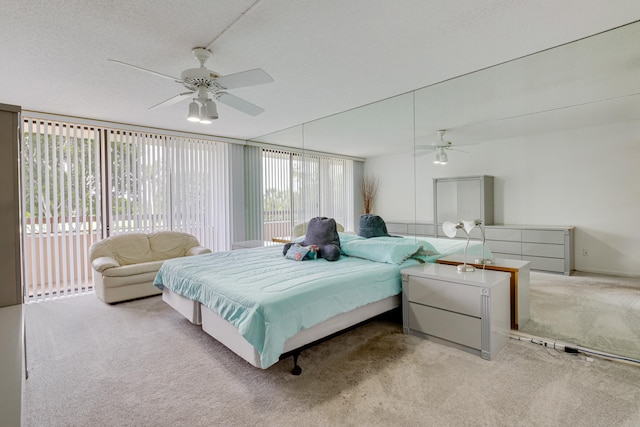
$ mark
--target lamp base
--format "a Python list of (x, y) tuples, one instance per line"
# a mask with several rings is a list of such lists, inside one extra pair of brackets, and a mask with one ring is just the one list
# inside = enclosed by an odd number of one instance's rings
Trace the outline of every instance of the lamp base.
[(464, 264), (461, 264), (457, 266), (458, 273), (459, 272), (471, 272), (475, 271), (475, 268), (472, 266)]

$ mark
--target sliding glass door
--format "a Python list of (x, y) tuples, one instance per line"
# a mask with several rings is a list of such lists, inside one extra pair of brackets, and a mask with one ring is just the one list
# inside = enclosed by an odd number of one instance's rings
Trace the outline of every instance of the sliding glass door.
[(26, 301), (87, 292), (92, 284), (88, 253), (93, 242), (115, 234), (169, 230), (182, 231), (195, 235), (202, 245), (214, 250), (229, 250), (230, 242), (228, 144), (219, 142), (31, 119), (25, 119), (21, 153), (21, 181), (22, 237)]
[(303, 154), (262, 148), (262, 159), (263, 239), (268, 240), (291, 237), (291, 228), (316, 216), (331, 217), (344, 226), (346, 231), (353, 231), (355, 208), (354, 185), (354, 161), (346, 159), (310, 154)]
[(100, 137), (98, 129), (67, 124), (25, 120), (21, 154), (21, 182), (22, 234), (25, 300), (37, 299), (46, 296), (80, 293), (86, 291), (90, 274), (87, 255), (89, 246), (101, 236), (100, 195), (96, 190), (100, 180)]

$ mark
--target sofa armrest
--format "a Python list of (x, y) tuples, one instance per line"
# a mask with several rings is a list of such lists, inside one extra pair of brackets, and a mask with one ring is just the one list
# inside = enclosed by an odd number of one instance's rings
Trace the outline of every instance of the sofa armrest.
[(190, 256), (204, 254), (213, 252), (209, 249), (205, 248), (201, 246), (194, 246), (186, 251), (185, 256)]
[(91, 264), (93, 269), (98, 272), (102, 273), (105, 269), (116, 267), (120, 267), (120, 265), (114, 258), (110, 257), (99, 257), (94, 259)]

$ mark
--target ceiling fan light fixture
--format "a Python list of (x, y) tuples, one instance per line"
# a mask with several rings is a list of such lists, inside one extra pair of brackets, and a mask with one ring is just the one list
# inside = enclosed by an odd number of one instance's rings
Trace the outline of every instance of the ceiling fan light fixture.
[(192, 122), (199, 122), (200, 120), (200, 109), (198, 104), (194, 99), (189, 105), (188, 115), (187, 120), (191, 121)]
[(207, 115), (208, 119), (211, 121), (219, 118), (219, 116), (217, 110), (217, 106), (215, 102), (210, 99), (206, 101)]
[(447, 154), (444, 152), (440, 154), (440, 164), (445, 165), (447, 164), (448, 160)]
[(200, 123), (205, 124), (209, 124), (212, 122), (208, 115), (208, 111), (206, 102), (205, 104), (204, 102), (200, 108), (200, 114), (199, 119)]

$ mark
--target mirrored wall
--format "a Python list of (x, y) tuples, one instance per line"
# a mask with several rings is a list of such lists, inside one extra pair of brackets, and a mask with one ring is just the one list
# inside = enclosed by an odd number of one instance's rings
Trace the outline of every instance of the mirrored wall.
[[(619, 213), (614, 206), (604, 208), (591, 198), (600, 193), (606, 199), (607, 185), (631, 185), (623, 180), (637, 177), (637, 172), (627, 171), (627, 175), (611, 178), (606, 174), (591, 182), (600, 136), (616, 135), (605, 142), (623, 151), (623, 156), (636, 156), (640, 143), (640, 66), (640, 23), (633, 23), (610, 31), (328, 117), (258, 138), (258, 142), (366, 159), (364, 171), (379, 178), (379, 191), (373, 210), (388, 222), (407, 222), (409, 232), (426, 229), (419, 226), (433, 224), (433, 179), (444, 177), (494, 175), (494, 224), (537, 224), (576, 225), (576, 257), (580, 256), (578, 265), (604, 271), (598, 263), (613, 259), (620, 263), (613, 268), (630, 277), (619, 281), (578, 273), (569, 277), (531, 272), (531, 318), (536, 320), (536, 310), (549, 295), (535, 291), (537, 285), (549, 287), (555, 280), (568, 294), (560, 310), (573, 310), (571, 292), (582, 292), (591, 283), (607, 282), (606, 296), (620, 295), (615, 286), (631, 288), (636, 302), (623, 307), (608, 302), (599, 306), (574, 308), (585, 311), (605, 310), (597, 322), (607, 318), (606, 310), (625, 310), (626, 320), (613, 320), (611, 325), (570, 325), (565, 322), (591, 322), (587, 316), (546, 315), (540, 322), (558, 321), (546, 329), (550, 339), (566, 340), (577, 345), (640, 359), (640, 326), (639, 318), (640, 282), (633, 267), (638, 255), (629, 255), (638, 241), (634, 235), (618, 236), (611, 230), (600, 230), (588, 213), (624, 220), (632, 213)], [(420, 147), (436, 142), (441, 128), (454, 146), (447, 165), (434, 165), (432, 153), (421, 152)], [(575, 177), (584, 173), (593, 191), (584, 191)], [(587, 250), (580, 246), (603, 252), (601, 258), (589, 260)], [(617, 336), (625, 336), (625, 344), (620, 347), (613, 344)], [(638, 199), (626, 207), (638, 213)], [(592, 336), (580, 336), (580, 331), (588, 331)], [(580, 229), (581, 220), (589, 226)], [(525, 324), (520, 331), (528, 332)]]

